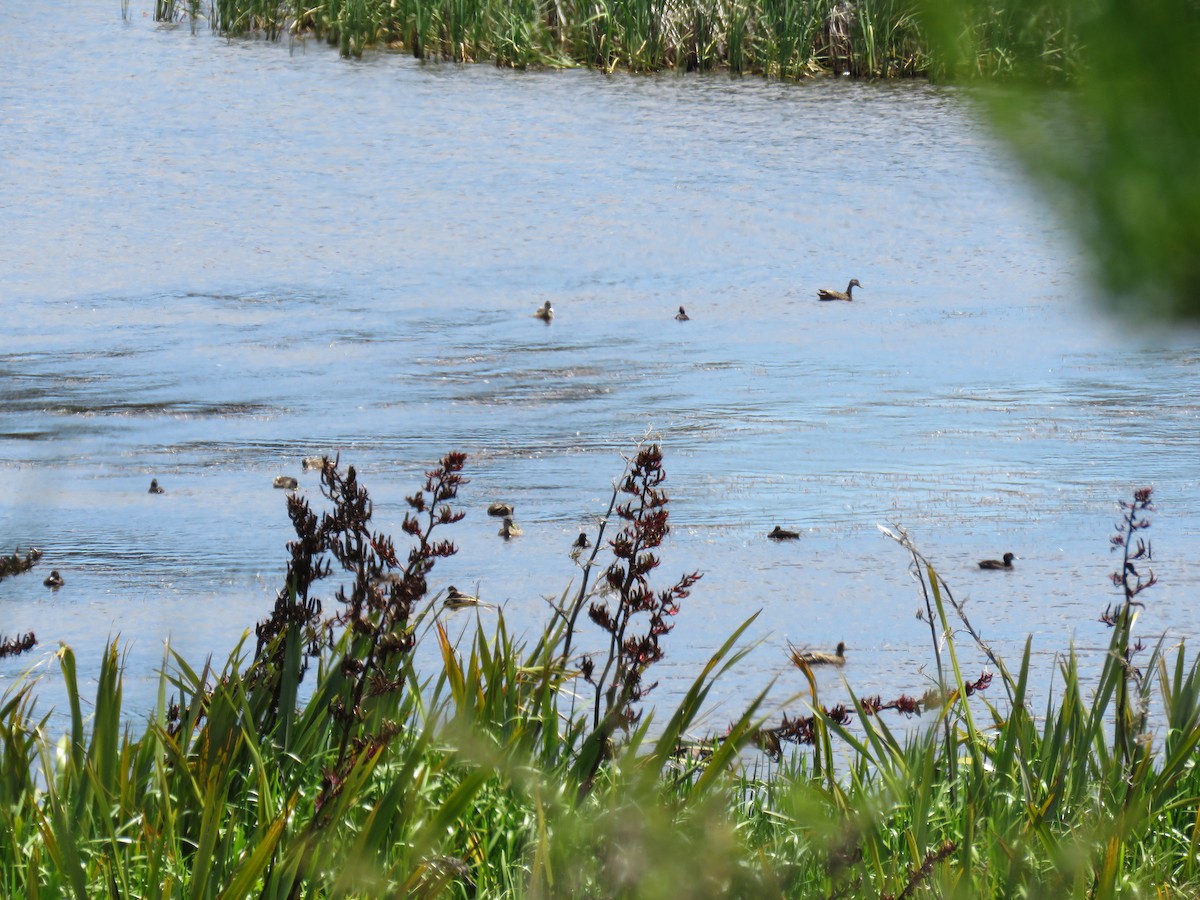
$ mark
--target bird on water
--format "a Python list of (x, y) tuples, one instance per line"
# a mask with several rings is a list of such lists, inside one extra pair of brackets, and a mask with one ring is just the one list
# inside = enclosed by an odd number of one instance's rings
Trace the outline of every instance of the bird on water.
[(164, 489), (159, 484), (156, 479), (152, 478), (148, 492), (152, 494), (161, 494), (165, 493)]
[(501, 517), (509, 517), (513, 515), (514, 509), (514, 505), (501, 502), (493, 502), (488, 506), (487, 510), (488, 516)]
[(845, 292), (826, 289), (818, 289), (817, 293), (820, 300), (825, 301), (853, 301), (852, 292), (854, 287), (862, 288), (862, 286), (856, 278), (850, 280)]
[(799, 667), (802, 664), (809, 666), (820, 665), (830, 665), (841, 666), (845, 664), (845, 642), (839, 642), (833, 654), (820, 651), (803, 651), (789, 645), (789, 657), (793, 663)]
[(574, 542), (573, 547), (579, 549), (586, 549), (592, 546), (587, 534), (584, 532), (580, 532), (579, 536)]
[(515, 523), (511, 516), (504, 517), (502, 525), (498, 532), (499, 535), (506, 539), (523, 535), (522, 529)]
[(689, 321), (689, 317), (685, 310), (683, 306), (681, 305), (675, 317), (676, 320), (681, 321)]
[(483, 603), (478, 597), (467, 595), (460, 592), (455, 586), (451, 585), (448, 589), (447, 596), (443, 603), (444, 608), (452, 610), (457, 610), (472, 607), (481, 607), (490, 608), (490, 604)]
[(1002, 561), (993, 559), (983, 560), (978, 563), (980, 568), (986, 570), (1000, 570), (1013, 568), (1013, 560), (1017, 558), (1013, 553), (1009, 552), (1004, 554)]
[(768, 533), (768, 538), (775, 540), (794, 540), (800, 537), (799, 532), (781, 528), (780, 526), (776, 525), (771, 532)]
[(50, 574), (43, 582), (44, 586), (56, 590), (64, 584), (64, 580), (57, 570), (52, 570)]
[(554, 311), (550, 301), (545, 301), (544, 305), (535, 311), (534, 317), (541, 319), (548, 322), (554, 317)]

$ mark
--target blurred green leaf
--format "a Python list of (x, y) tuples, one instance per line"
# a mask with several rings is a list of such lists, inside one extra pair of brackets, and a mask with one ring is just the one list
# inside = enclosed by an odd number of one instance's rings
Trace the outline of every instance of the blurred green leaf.
[(951, 79), (1000, 73), (1013, 76), (999, 84), (977, 82), (974, 89), (995, 125), (1038, 183), (1047, 188), (1090, 253), (1097, 280), (1111, 306), (1128, 315), (1171, 320), (1200, 319), (1200, 118), (1197, 114), (1200, 85), (1200, 6), (1193, 0), (1011, 0), (1001, 9), (973, 0), (924, 0), (929, 34), (937, 49), (943, 70)]

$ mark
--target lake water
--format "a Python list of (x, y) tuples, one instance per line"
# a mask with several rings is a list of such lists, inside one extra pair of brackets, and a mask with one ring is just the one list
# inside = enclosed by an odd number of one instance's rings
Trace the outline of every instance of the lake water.
[[(1139, 627), (1145, 637), (1195, 638), (1200, 562), (1200, 341), (1195, 333), (1145, 335), (1099, 311), (1082, 252), (953, 90), (925, 84), (775, 83), (752, 79), (502, 71), (489, 66), (426, 65), (389, 53), (347, 62), (322, 45), (230, 41), (152, 23), (149, 3), (68, 4), (33, 1), (0, 8), (0, 144), (6, 177), (0, 179), (0, 548), (40, 546), (46, 555), (35, 573), (0, 584), (0, 632), (37, 632), (34, 654), (0, 663), (5, 686), (67, 642), (90, 678), (105, 641), (118, 634), (127, 653), (126, 709), (150, 708), (166, 639), (195, 664), (224, 654), (269, 610), (285, 569), (290, 528), (274, 475), (291, 474), (319, 507), (318, 475), (300, 472), (302, 456), (337, 452), (372, 491), (378, 527), (399, 535), (405, 497), (446, 450), (468, 452), (467, 518), (449, 533), (462, 549), (431, 576), (502, 604), (513, 628), (530, 634), (578, 572), (567, 552), (580, 529), (592, 529), (635, 442), (648, 435), (664, 444), (673, 522), (657, 586), (696, 568), (705, 572), (667, 641), (658, 701), (667, 704), (738, 622), (761, 609), (751, 634), (764, 642), (724, 685), (722, 703), (735, 703), (776, 674), (784, 694), (805, 685), (784, 659), (786, 645), (849, 646), (846, 682), (863, 693), (921, 692), (932, 673), (929, 635), (903, 550), (877, 532), (877, 523), (902, 523), (954, 588), (978, 627), (1012, 663), (1031, 633), (1043, 688), (1072, 642), (1095, 666), (1109, 635), (1097, 616), (1114, 597), (1109, 546), (1118, 500), (1154, 484), (1154, 587)], [(515, 503), (525, 536), (505, 543), (484, 507), (497, 498)], [(865, 285), (852, 304), (817, 302), (817, 287), (843, 288), (852, 276)], [(980, 573), (974, 561), (1011, 551), (1021, 557), (1012, 572)], [(775, 523), (803, 531), (800, 541), (777, 545), (764, 537)], [(558, 313), (549, 327), (530, 316), (547, 299)], [(842, 695), (841, 674), (824, 673), (829, 700)], [(53, 594), (40, 581), (54, 567), (67, 583)], [(147, 494), (153, 476), (168, 493)]]

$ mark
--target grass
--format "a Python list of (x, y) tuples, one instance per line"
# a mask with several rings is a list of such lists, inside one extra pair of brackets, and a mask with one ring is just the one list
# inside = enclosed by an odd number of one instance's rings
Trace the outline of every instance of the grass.
[(1043, 0), (1033, 15), (1011, 15), (989, 3), (970, 3), (961, 29), (971, 48), (971, 59), (935, 52), (923, 26), (924, 0), (625, 0), (317, 0), (311, 3), (265, 0), (158, 0), (156, 19), (207, 19), (214, 31), (228, 36), (313, 37), (338, 47), (343, 56), (358, 56), (370, 48), (391, 47), (427, 61), (488, 62), (517, 68), (587, 66), (610, 72), (620, 68), (632, 72), (721, 70), (791, 79), (826, 73), (882, 78), (974, 73), (987, 76), (1012, 72), (1033, 46), (1053, 78), (1078, 69), (1081, 49), (1074, 20), (1057, 0)]
[[(287, 503), (296, 534), (286, 578), (270, 617), (218, 668), (174, 657), (161, 679), (158, 705), (136, 730), (122, 702), (120, 649), (110, 645), (101, 664), (93, 714), (85, 720), (73, 652), (57, 653), (70, 707), (70, 732), (51, 736), (34, 712), (33, 685), (21, 683), (0, 702), (0, 892), (20, 897), (635, 897), (1193, 896), (1200, 888), (1200, 782), (1194, 762), (1200, 738), (1200, 673), (1182, 650), (1143, 649), (1132, 632), (1153, 579), (1148, 541), (1150, 491), (1137, 492), (1112, 543), (1123, 558), (1113, 580), (1124, 596), (1100, 617), (1114, 629), (1098, 682), (1085, 691), (1073, 652), (1061, 665), (1061, 686), (1037, 716), (1029, 692), (1031, 645), (1013, 670), (992, 653), (948, 585), (900, 528), (886, 531), (904, 550), (921, 585), (941, 685), (921, 698), (860, 697), (826, 708), (808, 667), (808, 709), (769, 725), (764, 688), (720, 734), (690, 738), (714, 684), (749, 651), (743, 640), (754, 619), (733, 628), (672, 711), (648, 708), (653, 667), (669, 650), (671, 618), (685, 614), (696, 573), (655, 589), (656, 548), (670, 532), (662, 454), (643, 446), (617, 485), (578, 591), (565, 591), (542, 632), (520, 639), (508, 633), (502, 612), (478, 610), (473, 636), (462, 647), (449, 640), (444, 608), (426, 579), (456, 548), (441, 535), (455, 523), (467, 459), (450, 453), (408, 500), (405, 552), (370, 526), (371, 501), (353, 471), (328, 460), (321, 474), (327, 509), (319, 514), (296, 494)], [(980, 647), (997, 671), (970, 681), (959, 665), (958, 634)], [(593, 659), (571, 651), (571, 638), (593, 628), (608, 648)], [(415, 670), (412, 650), (421, 641), (435, 641), (440, 662), (432, 672)], [(14, 554), (3, 577), (17, 577), (37, 562)], [(924, 717), (905, 735), (888, 723), (901, 715)], [(1146, 709), (1162, 708), (1157, 737), (1148, 731)]]

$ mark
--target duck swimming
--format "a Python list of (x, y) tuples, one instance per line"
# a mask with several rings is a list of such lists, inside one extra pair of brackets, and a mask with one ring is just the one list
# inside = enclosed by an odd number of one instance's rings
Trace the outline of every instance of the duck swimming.
[(545, 321), (548, 323), (554, 317), (554, 311), (550, 301), (545, 301), (544, 305), (533, 313), (534, 317), (535, 317)]
[(675, 317), (676, 320), (681, 321), (689, 321), (690, 318), (686, 312), (683, 306), (680, 306), (677, 314)]
[(491, 604), (484, 603), (477, 597), (463, 594), (457, 590), (457, 588), (451, 585), (448, 589), (447, 596), (443, 603), (443, 608), (453, 610), (457, 610), (472, 607), (478, 607), (491, 608)]
[(586, 549), (592, 546), (586, 532), (581, 532), (573, 544), (573, 547), (579, 549)]
[(792, 540), (797, 539), (801, 536), (799, 532), (784, 529), (777, 525), (772, 531), (767, 534), (768, 538), (775, 540)]
[(43, 582), (44, 586), (56, 590), (64, 584), (64, 580), (57, 570), (52, 570), (50, 574)]
[(292, 476), (280, 475), (273, 478), (273, 486), (278, 489), (293, 490), (298, 489), (298, 480)]
[(322, 456), (309, 456), (302, 459), (302, 471), (319, 470), (323, 469), (326, 457)]
[(497, 533), (506, 539), (523, 535), (522, 529), (514, 522), (511, 516), (505, 516), (501, 527)]
[(514, 509), (514, 505), (500, 502), (494, 502), (488, 506), (487, 511), (488, 515), (496, 517), (509, 517), (513, 515)]
[(1002, 561), (993, 559), (989, 560), (981, 560), (978, 564), (981, 569), (990, 570), (994, 570), (1013, 569), (1012, 561), (1018, 557), (1011, 553), (1005, 553)]
[(156, 479), (152, 478), (148, 492), (151, 494), (162, 494), (166, 492), (158, 483)]
[(818, 289), (817, 293), (820, 300), (825, 301), (832, 301), (836, 300), (847, 301), (852, 301), (852, 291), (854, 287), (863, 288), (857, 279), (851, 279), (845, 292), (836, 291), (827, 289)]
[(839, 642), (833, 654), (819, 651), (802, 651), (793, 646), (789, 645), (789, 658), (798, 668), (802, 665), (812, 666), (817, 665), (832, 665), (841, 666), (845, 664), (845, 642)]

